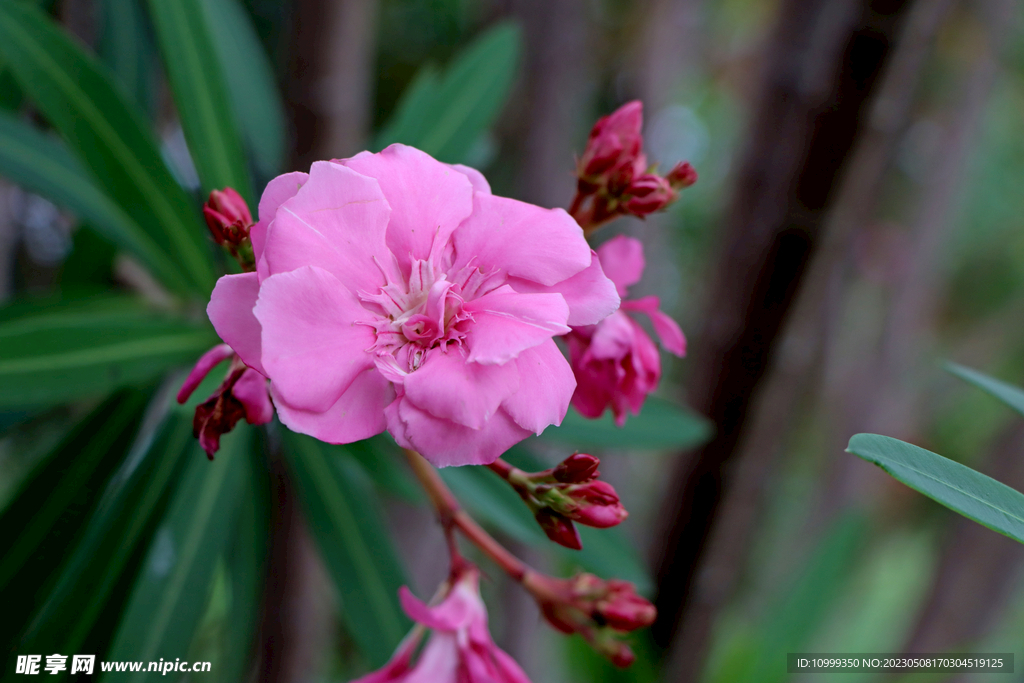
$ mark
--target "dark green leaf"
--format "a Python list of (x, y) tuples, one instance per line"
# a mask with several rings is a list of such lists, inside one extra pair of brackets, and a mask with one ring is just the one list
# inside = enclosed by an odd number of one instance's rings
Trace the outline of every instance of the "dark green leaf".
[(286, 436), (288, 462), (311, 529), (341, 597), (342, 616), (352, 636), (371, 664), (376, 667), (386, 662), (410, 625), (400, 609), (397, 592), (406, 581), (399, 561), (382, 522), (383, 514), (374, 496), (371, 484), (357, 464), (344, 454), (344, 449), (289, 432)]
[(378, 489), (413, 503), (425, 502), (425, 496), (404, 464), (404, 457), (401, 450), (389, 436), (380, 435), (362, 441), (346, 445), (345, 452), (354, 458), (371, 478)]
[(195, 204), (177, 183), (164, 163), (153, 135), (137, 111), (101, 67), (42, 12), (29, 4), (12, 0), (0, 3), (0, 57), (16, 76), (21, 87), (93, 174), (95, 180), (150, 236), (176, 263), (198, 292), (205, 296), (212, 287), (215, 279), (207, 235)]
[(61, 652), (105, 652), (120, 616), (143, 556), (184, 467), (190, 459), (206, 459), (192, 435), (191, 419), (173, 411), (156, 434), (144, 429), (118, 471), (114, 474), (61, 572), (53, 590), (34, 616), (18, 651)]
[(877, 465), (898, 480), (949, 508), (985, 526), (1020, 542), (1024, 542), (1024, 495), (1009, 487), (968, 467), (916, 446), (885, 436), (870, 434), (859, 434), (852, 436), (847, 451)]
[(713, 435), (713, 426), (707, 419), (687, 409), (655, 397), (648, 397), (639, 415), (628, 417), (623, 427), (617, 427), (610, 412), (596, 420), (584, 418), (570, 408), (561, 426), (546, 429), (541, 438), (568, 445), (580, 450), (629, 449), (645, 450), (682, 449), (692, 448), (706, 442)]
[(111, 475), (122, 462), (134, 436), (147, 402), (145, 392), (126, 390), (113, 396), (77, 424), (38, 466), (0, 516), (0, 527), (9, 531), (0, 538), (0, 593), (4, 594), (4, 619), (0, 624), (0, 643), (11, 643), (36, 608), (44, 601), (57, 576), (57, 571), (69, 555), (73, 542), (92, 512)]
[[(164, 518), (155, 532), (108, 656), (112, 660), (172, 661), (187, 652), (208, 600), (215, 568), (222, 557), (233, 534), (243, 496), (247, 459), (251, 457), (252, 430), (241, 425), (222, 439), (222, 448), (213, 462), (197, 457), (190, 460)], [(160, 679), (163, 673), (136, 672), (125, 680), (138, 681)], [(125, 674), (109, 674), (103, 678), (125, 679)]]
[(988, 393), (1024, 416), (1024, 390), (1010, 384), (1006, 383), (974, 370), (957, 364), (950, 363), (945, 367), (951, 373)]
[(21, 105), (23, 98), (23, 94), (14, 76), (11, 71), (0, 64), (0, 109), (11, 111), (17, 110)]
[(155, 56), (152, 39), (143, 6), (143, 0), (100, 0), (98, 4), (100, 22), (98, 46), (98, 53), (128, 97), (132, 99), (141, 111), (150, 113), (152, 106), (152, 87)]
[(378, 149), (396, 141), (415, 146), (443, 161), (452, 163), (463, 162), (474, 143), (490, 128), (508, 97), (515, 74), (519, 56), (520, 32), (514, 24), (504, 23), (493, 27), (467, 47), (448, 67), (440, 79), (429, 65), (417, 76), (409, 90), (397, 106), (395, 119), (384, 128), (376, 142)]
[(78, 217), (87, 222), (114, 244), (135, 256), (161, 281), (173, 290), (185, 292), (192, 286), (179, 266), (168, 252), (138, 223), (101, 189), (62, 144), (10, 115), (0, 113), (0, 173), (29, 190), (39, 194), (73, 211)]
[(280, 93), (275, 79), (273, 67), (261, 44), (249, 17), (238, 0), (206, 0), (202, 3), (214, 40), (214, 45), (221, 67), (221, 72), (227, 76), (227, 85), (235, 115), (260, 175), (267, 179), (280, 173), (284, 162), (285, 146), (285, 118)]
[(253, 193), (239, 131), (230, 99), (226, 77), (213, 44), (214, 30), (209, 21), (214, 17), (203, 8), (204, 0), (149, 0), (150, 10), (167, 73), (190, 152), (205, 193), (226, 187), (233, 187), (252, 204)]
[(0, 323), (0, 406), (26, 406), (51, 404), (87, 396), (100, 395), (117, 387), (151, 380), (170, 368), (191, 362), (218, 341), (212, 329), (150, 312), (129, 298), (107, 300), (101, 305), (88, 302), (63, 305)]

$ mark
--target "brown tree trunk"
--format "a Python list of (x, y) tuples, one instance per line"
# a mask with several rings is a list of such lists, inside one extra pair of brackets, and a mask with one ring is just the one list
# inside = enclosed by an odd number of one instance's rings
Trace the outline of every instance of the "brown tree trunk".
[[(718, 429), (715, 439), (695, 454), (679, 457), (662, 517), (669, 527), (659, 569), (658, 620), (653, 635), (663, 648), (671, 642), (686, 603), (709, 528), (728, 482), (727, 473), (782, 326), (835, 197), (834, 189), (860, 131), (870, 99), (910, 0), (785, 0), (766, 55), (759, 102), (755, 108), (748, 147), (741, 160), (717, 276), (710, 295), (707, 324), (694, 347), (692, 357), (700, 359), (689, 391), (695, 408), (711, 417)], [(698, 672), (694, 669), (680, 673), (678, 680), (694, 680)]]

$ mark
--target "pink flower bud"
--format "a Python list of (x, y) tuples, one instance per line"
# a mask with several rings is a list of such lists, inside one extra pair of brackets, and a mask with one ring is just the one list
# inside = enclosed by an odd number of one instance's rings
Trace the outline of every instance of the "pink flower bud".
[(569, 515), (571, 519), (584, 525), (599, 528), (606, 528), (617, 525), (628, 517), (628, 513), (622, 505), (613, 487), (605, 481), (592, 481), (585, 484), (572, 487), (566, 491), (578, 505)]
[(677, 199), (677, 194), (666, 179), (651, 173), (646, 173), (634, 179), (626, 191), (628, 198), (624, 204), (624, 209), (630, 214), (641, 217), (664, 209)]
[(248, 239), (250, 229), (254, 223), (248, 207), (244, 199), (233, 188), (227, 187), (222, 190), (213, 190), (203, 208), (204, 217), (215, 240), (220, 244), (230, 244), (236, 246)]
[(582, 543), (577, 530), (570, 519), (546, 507), (538, 510), (535, 514), (535, 518), (549, 539), (565, 547), (576, 550), (582, 549)]
[(600, 474), (597, 470), (600, 463), (599, 459), (592, 455), (581, 453), (576, 453), (567, 458), (555, 467), (552, 474), (555, 480), (561, 483), (583, 483), (595, 478)]
[(695, 184), (698, 178), (698, 174), (692, 165), (688, 162), (680, 162), (667, 174), (666, 179), (674, 189), (680, 189), (689, 187)]
[(614, 629), (627, 632), (646, 627), (654, 623), (657, 615), (656, 609), (653, 604), (637, 594), (634, 585), (626, 581), (613, 579), (607, 582), (605, 595), (597, 601), (595, 608), (596, 613), (600, 615), (604, 622)]
[(642, 120), (642, 104), (638, 101), (632, 101), (621, 107), (610, 115), (600, 118), (592, 128), (585, 151), (579, 163), (579, 173), (581, 177), (592, 178), (603, 175), (612, 170), (631, 165), (641, 152), (643, 142), (641, 134)]

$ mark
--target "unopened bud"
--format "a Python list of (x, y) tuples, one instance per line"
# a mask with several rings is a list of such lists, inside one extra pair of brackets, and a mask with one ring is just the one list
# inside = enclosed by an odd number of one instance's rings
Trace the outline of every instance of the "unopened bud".
[(649, 626), (656, 620), (657, 612), (653, 604), (636, 593), (634, 585), (626, 581), (612, 579), (607, 582), (608, 590), (604, 597), (597, 602), (595, 610), (607, 625), (619, 631), (631, 631)]
[(689, 187), (696, 183), (698, 176), (697, 172), (689, 162), (680, 162), (667, 174), (666, 179), (674, 189), (680, 189)]
[(250, 229), (254, 223), (248, 207), (244, 199), (233, 188), (227, 187), (222, 190), (213, 190), (210, 194), (209, 199), (203, 208), (204, 217), (214, 239), (220, 244), (228, 244), (236, 247), (248, 239)]
[(635, 656), (630, 647), (626, 644), (622, 642), (618, 642), (614, 648), (608, 655), (611, 662), (616, 666), (622, 668), (626, 668), (632, 665), (635, 660)]
[(672, 203), (678, 197), (666, 179), (651, 173), (646, 173), (634, 179), (627, 189), (628, 198), (624, 204), (625, 210), (634, 215), (641, 217), (662, 210)]
[(628, 513), (622, 505), (614, 488), (605, 481), (592, 481), (585, 484), (572, 487), (565, 492), (571, 497), (575, 504), (574, 508), (566, 513), (573, 520), (584, 525), (598, 528), (606, 528), (618, 525), (628, 517)]
[(582, 543), (577, 530), (570, 519), (548, 508), (540, 508), (535, 514), (535, 518), (549, 539), (565, 547), (576, 550), (582, 549)]
[(555, 467), (552, 474), (555, 480), (561, 483), (584, 483), (600, 475), (597, 469), (600, 463), (599, 459), (595, 456), (583, 453), (576, 453), (567, 458)]

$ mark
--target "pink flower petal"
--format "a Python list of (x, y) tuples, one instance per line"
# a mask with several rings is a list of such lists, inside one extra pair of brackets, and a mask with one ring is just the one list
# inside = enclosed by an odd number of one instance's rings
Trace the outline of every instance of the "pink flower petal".
[(399, 591), (400, 602), (403, 609), (411, 619), (432, 629), (452, 632), (468, 626), (475, 611), (483, 609), (482, 602), (478, 605), (456, 591), (452, 592), (439, 604), (431, 608), (414, 596), (406, 586), (402, 586)]
[(467, 361), (465, 352), (457, 346), (450, 348), (446, 354), (438, 348), (429, 354), (421, 366), (405, 378), (404, 387), (407, 400), (436, 417), (446, 419), (474, 429), (481, 429), (493, 415), (503, 401), (520, 389), (519, 376), (515, 364), (487, 365)]
[(374, 344), (374, 330), (366, 323), (371, 315), (333, 275), (318, 267), (306, 266), (290, 272), (271, 276), (263, 282), (254, 312), (263, 329), (263, 364), (278, 394), (292, 407), (317, 412), (327, 411), (335, 403), (363, 370), (373, 365), (373, 356), (366, 351)]
[(505, 399), (502, 406), (518, 425), (538, 435), (548, 426), (561, 424), (576, 386), (576, 380), (569, 364), (553, 340), (549, 339), (538, 346), (523, 351), (515, 361), (520, 377), (520, 390)]
[(365, 152), (339, 162), (359, 173), (376, 179), (392, 210), (386, 238), (387, 246), (394, 254), (404, 272), (408, 273), (412, 258), (427, 259), (436, 240), (439, 247), (446, 245), (452, 232), (472, 211), (473, 186), (467, 176), (436, 160), (420, 150), (395, 143), (378, 154)]
[(649, 316), (655, 331), (666, 349), (679, 357), (685, 356), (686, 350), (686, 342), (684, 334), (676, 321), (660, 310), (660, 299), (656, 296), (649, 296), (633, 301), (623, 302), (622, 309), (643, 312)]
[(220, 344), (212, 348), (203, 354), (192, 369), (179, 391), (176, 398), (179, 404), (184, 404), (199, 385), (214, 367), (236, 354), (228, 344)]
[(628, 287), (640, 281), (645, 267), (643, 247), (640, 241), (626, 236), (620, 235), (603, 244), (597, 251), (605, 275), (613, 281), (620, 297), (626, 296)]
[(312, 167), (308, 181), (295, 196), (281, 204), (267, 234), (264, 254), (268, 276), (294, 270), (303, 266), (318, 266), (331, 273), (351, 291), (374, 291), (385, 283), (381, 268), (389, 265), (390, 259), (384, 240), (390, 209), (376, 181), (341, 165), (329, 162), (315, 162)]
[(510, 447), (529, 436), (530, 432), (520, 427), (502, 410), (497, 411), (482, 429), (478, 430), (436, 417), (401, 397), (387, 409), (388, 430), (402, 446), (416, 450), (435, 466), (440, 467), (491, 463)]
[(540, 294), (520, 294), (504, 286), (484, 296), (467, 303), (464, 309), (473, 314), (474, 322), (467, 332), (466, 341), (469, 351), (469, 361), (487, 364), (502, 364), (517, 357), (522, 351), (538, 345), (554, 336), (569, 333), (569, 327), (565, 324), (568, 317), (568, 306), (560, 294), (546, 293)]
[(327, 411), (315, 412), (294, 408), (278, 396), (273, 384), (272, 387), (280, 420), (286, 426), (293, 431), (309, 435), (322, 441), (335, 444), (352, 443), (381, 433), (385, 428), (384, 410), (395, 398), (395, 389), (375, 368), (371, 367), (359, 373), (338, 400)]
[(247, 422), (253, 425), (260, 425), (270, 422), (274, 414), (274, 408), (268, 392), (267, 379), (257, 371), (247, 368), (232, 388), (232, 394), (242, 403), (245, 410)]
[(443, 632), (434, 632), (424, 649), (414, 669), (403, 679), (403, 683), (473, 683), (459, 679), (460, 662), (458, 641), (456, 635)]
[(552, 292), (561, 294), (570, 308), (567, 324), (573, 327), (596, 324), (619, 308), (620, 300), (614, 284), (605, 274), (595, 252), (592, 252), (591, 264), (587, 268), (568, 279), (551, 286), (540, 285), (534, 282), (520, 278), (509, 278), (508, 283), (514, 290), (524, 293)]
[(475, 191), (487, 194), (491, 194), (491, 189), (489, 183), (481, 172), (471, 167), (460, 164), (450, 164), (450, 167), (467, 176), (471, 183)]
[(252, 228), (250, 233), (255, 260), (258, 264), (262, 258), (268, 226), (273, 220), (280, 205), (295, 195), (308, 178), (308, 174), (301, 172), (293, 172), (277, 176), (268, 183), (261, 197), (258, 208), (259, 220)]
[(456, 255), (455, 266), (459, 267), (472, 264), (486, 271), (497, 268), (513, 276), (550, 286), (567, 279), (588, 267), (591, 262), (591, 253), (579, 225), (562, 209), (547, 209), (507, 198), (477, 193), (473, 197), (473, 213), (453, 234)]
[(247, 365), (266, 375), (261, 360), (261, 325), (253, 313), (259, 292), (259, 283), (256, 273), (224, 275), (217, 282), (207, 309), (207, 314), (217, 333), (239, 356)]

